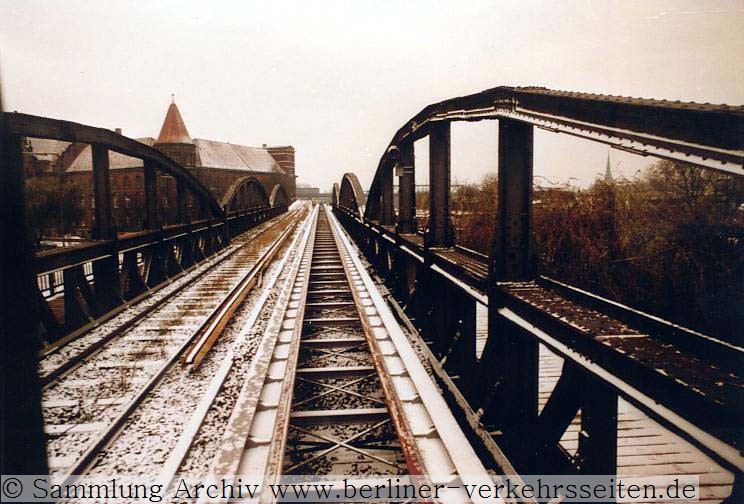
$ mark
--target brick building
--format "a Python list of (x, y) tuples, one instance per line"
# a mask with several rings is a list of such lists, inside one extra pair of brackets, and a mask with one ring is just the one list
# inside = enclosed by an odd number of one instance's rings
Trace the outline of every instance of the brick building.
[[(161, 151), (188, 169), (219, 201), (235, 180), (247, 176), (252, 176), (259, 180), (270, 194), (274, 185), (281, 184), (292, 201), (296, 198), (294, 148), (290, 146), (266, 147), (253, 147), (191, 137), (176, 105), (173, 101), (169, 107), (158, 138), (146, 137), (136, 139)], [(81, 205), (85, 213), (80, 227), (88, 230), (91, 226), (94, 210), (91, 145), (28, 138), (26, 144), (25, 168), (27, 176), (60, 177), (73, 181), (82, 188)], [(111, 151), (109, 153), (113, 215), (118, 229), (124, 231), (140, 228), (144, 217), (143, 161)], [(158, 183), (158, 203), (166, 225), (176, 220), (176, 183), (171, 177), (161, 176)], [(193, 219), (198, 215), (197, 202), (190, 196), (186, 202)]]

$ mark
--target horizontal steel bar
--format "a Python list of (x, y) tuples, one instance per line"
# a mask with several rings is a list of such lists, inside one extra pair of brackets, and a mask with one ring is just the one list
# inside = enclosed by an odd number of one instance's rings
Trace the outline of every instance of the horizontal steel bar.
[(300, 424), (330, 424), (341, 423), (345, 424), (360, 423), (374, 423), (386, 419), (389, 415), (386, 408), (362, 408), (358, 409), (317, 410), (291, 412), (291, 423)]
[(372, 366), (342, 366), (340, 367), (322, 367), (297, 369), (297, 373), (300, 375), (312, 376), (316, 378), (321, 377), (359, 376), (363, 376), (375, 373), (375, 368)]

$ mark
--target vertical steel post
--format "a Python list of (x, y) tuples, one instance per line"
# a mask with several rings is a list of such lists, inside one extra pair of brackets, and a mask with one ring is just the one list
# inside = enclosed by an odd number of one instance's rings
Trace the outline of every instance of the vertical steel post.
[(582, 392), (583, 398), (581, 406), (581, 429), (579, 433), (578, 460), (581, 472), (585, 474), (598, 474), (615, 475), (617, 471), (618, 397), (614, 390), (596, 380), (587, 381), (587, 385)]
[[(183, 180), (177, 179), (176, 187), (177, 193), (177, 202), (178, 218), (179, 222), (187, 225), (191, 223), (190, 209), (188, 207), (188, 190)], [(193, 253), (194, 243), (190, 224), (185, 237), (180, 240), (181, 254), (180, 263), (180, 267), (184, 269), (190, 267), (194, 262)]]
[(415, 213), (416, 209), (415, 192), (415, 174), (414, 147), (413, 142), (406, 142), (400, 146), (399, 177), (399, 210), (397, 228), (397, 233), (416, 233)]
[(145, 159), (143, 168), (144, 182), (145, 217), (145, 227), (150, 230), (159, 228), (158, 208), (157, 171), (155, 162)]
[(187, 203), (188, 191), (184, 183), (181, 179), (177, 179), (176, 183), (177, 199), (177, 203), (178, 221), (181, 223), (190, 223), (190, 217)]
[(533, 125), (510, 120), (500, 120), (499, 127), (498, 181), (499, 185), (498, 218), (498, 226), (493, 257), (495, 262), (494, 269), (498, 280), (530, 280), (535, 272), (532, 264), (531, 241), (533, 154)]
[(41, 393), (37, 375), (38, 356), (41, 344), (36, 325), (42, 316), (37, 301), (40, 296), (37, 287), (31, 238), (25, 223), (25, 194), (23, 164), (23, 141), (19, 135), (6, 134), (4, 120), (0, 108), (0, 209), (3, 245), (0, 249), (2, 267), (0, 289), (2, 304), (2, 328), (0, 332), (0, 376), (3, 392), (0, 396), (0, 423), (2, 427), (0, 447), (0, 473), (5, 474), (48, 474), (48, 469), (41, 406)]
[(381, 204), (381, 224), (387, 226), (392, 226), (395, 222), (395, 217), (393, 197), (393, 180), (394, 174), (392, 165), (385, 166), (382, 171)]
[(429, 127), (429, 150), (430, 154), (429, 163), (429, 224), (425, 242), (428, 247), (450, 247), (453, 242), (451, 217), (449, 204), (450, 190), (450, 124), (446, 122), (434, 122)]
[(378, 191), (378, 193), (374, 193), (371, 188), (369, 194), (367, 198), (366, 205), (365, 214), (369, 215), (369, 218), (373, 221), (380, 222), (382, 217), (381, 206), (381, 196)]
[(539, 347), (535, 340), (502, 318), (498, 311), (503, 305), (497, 282), (501, 280), (528, 280), (532, 272), (530, 242), (533, 142), (533, 126), (515, 121), (501, 120), (499, 126), (499, 139), (498, 171), (499, 183), (497, 233), (493, 248), (489, 278), (488, 337), (483, 358), (489, 363), (482, 381), (494, 384), (491, 404), (509, 404), (508, 415), (498, 408), (490, 408), (489, 420), (504, 430), (504, 434), (514, 442), (519, 442), (537, 421), (538, 395)]
[(115, 229), (111, 205), (109, 157), (108, 149), (102, 145), (92, 144), (93, 177), (94, 185), (95, 211), (96, 224), (94, 230), (96, 239), (105, 240), (110, 240), (115, 238)]
[[(63, 269), (63, 278), (64, 292), (63, 296), (64, 322), (66, 331), (70, 332), (81, 327), (91, 321), (84, 309), (78, 294), (78, 289), (83, 286), (82, 282), (87, 282), (83, 274), (81, 274), (79, 265)], [(89, 307), (89, 311), (94, 311), (95, 307)]]
[(119, 263), (116, 228), (113, 217), (111, 203), (109, 152), (107, 148), (101, 145), (92, 144), (92, 153), (96, 214), (96, 238), (100, 240), (112, 240), (109, 256), (93, 261), (93, 271), (97, 308), (96, 316), (99, 316), (121, 303), (119, 275)]
[[(476, 303), (474, 299), (457, 288), (448, 297), (452, 300), (450, 326), (449, 330), (451, 336), (449, 354), (446, 364), (446, 369), (452, 369), (460, 378), (458, 387), (467, 398), (471, 395), (476, 378), (477, 363), (476, 358)], [(447, 309), (446, 305), (443, 309)]]

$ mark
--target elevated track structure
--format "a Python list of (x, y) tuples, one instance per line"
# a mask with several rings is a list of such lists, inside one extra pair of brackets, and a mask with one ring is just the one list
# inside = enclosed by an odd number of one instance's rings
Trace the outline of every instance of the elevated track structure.
[[(519, 482), (523, 475), (700, 476), (700, 501), (736, 503), (744, 499), (742, 441), (744, 422), (744, 349), (539, 274), (532, 237), (533, 137), (535, 127), (736, 176), (744, 176), (744, 108), (559, 92), (538, 88), (500, 87), (428, 106), (398, 129), (380, 160), (367, 196), (354, 172), (333, 185), (332, 206), (294, 205), (283, 186), (266, 187), (251, 175), (236, 179), (218, 201), (188, 170), (158, 150), (105, 129), (17, 113), (0, 115), (0, 156), (8, 183), (2, 187), (5, 215), (23, 221), (23, 136), (92, 144), (95, 215), (92, 244), (33, 254), (23, 225), (6, 232), (19, 246), (3, 248), (3, 263), (16, 295), (5, 303), (4, 321), (17, 332), (2, 411), (5, 432), (17, 434), (7, 442), (3, 474), (58, 474), (72, 482), (83, 476), (138, 472), (168, 486), (178, 474), (259, 478), (265, 484), (281, 483), (281, 475), (331, 478), (412, 475), (442, 489), (436, 502), (478, 502), (462, 485), (507, 477)], [(498, 213), (494, 218), (495, 240), (489, 256), (456, 245), (450, 208), (450, 122), (498, 120)], [(145, 230), (120, 234), (112, 219), (108, 151), (144, 159)], [(429, 210), (426, 230), (417, 227), (414, 141), (429, 138)], [(179, 224), (161, 227), (158, 215), (158, 172), (177, 180)], [(186, 207), (189, 195), (197, 201), (197, 216)], [(259, 502), (278, 501), (265, 487)]]
[[(402, 320), (411, 322), (429, 350), (429, 362), (451, 404), (489, 458), (503, 469), (513, 466), (520, 473), (628, 474), (634, 472), (702, 473), (701, 483), (708, 488), (700, 499), (742, 500), (744, 404), (744, 349), (538, 274), (532, 237), (533, 137), (535, 128), (571, 135), (637, 154), (658, 157), (738, 176), (744, 176), (744, 108), (555, 91), (542, 88), (499, 87), (429, 105), (398, 129), (380, 160), (366, 198), (355, 174), (348, 172), (333, 190), (333, 210), (386, 286)], [(494, 217), (495, 241), (489, 256), (456, 245), (450, 208), (450, 124), (455, 121), (498, 120), (498, 213)], [(414, 141), (426, 137), (429, 143), (429, 204), (427, 229), (416, 229)], [(478, 307), (487, 309), (482, 336), (476, 334)], [(661, 431), (674, 433), (673, 444), (662, 442)], [(397, 175), (398, 201), (394, 201), (394, 179)], [(694, 451), (699, 457), (679, 455)]]
[[(17, 113), (5, 113), (3, 117), (6, 129), (9, 163), (22, 164), (22, 137), (29, 137), (90, 144), (92, 148), (92, 171), (95, 217), (91, 232), (94, 242), (74, 247), (36, 253), (35, 266), (40, 291), (39, 302), (43, 315), (42, 323), (47, 339), (57, 343), (67, 341), (130, 305), (224, 248), (234, 236), (286, 211), (290, 202), (286, 191), (280, 186), (267, 189), (255, 178), (245, 177), (236, 181), (220, 201), (187, 169), (157, 149), (109, 130), (65, 121)], [(109, 151), (144, 160), (144, 230), (123, 235), (118, 233), (112, 215), (111, 179), (109, 165)], [(161, 174), (175, 178), (177, 193), (177, 225), (161, 226), (158, 179)], [(196, 203), (197, 215), (193, 221), (187, 203), (190, 195)]]

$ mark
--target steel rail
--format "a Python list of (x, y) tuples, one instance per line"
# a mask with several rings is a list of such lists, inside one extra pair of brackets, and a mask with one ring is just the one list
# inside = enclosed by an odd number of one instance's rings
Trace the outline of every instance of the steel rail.
[[(540, 277), (537, 282), (587, 306), (597, 308), (600, 312), (613, 314), (615, 318), (628, 324), (647, 328), (648, 334), (653, 339), (687, 349), (695, 349), (701, 355), (716, 355), (720, 364), (724, 364), (732, 369), (737, 369), (742, 361), (742, 347), (713, 338), (646, 313), (546, 277)], [(649, 407), (650, 403), (639, 402), (627, 393), (629, 387), (646, 397), (650, 397), (641, 384), (631, 382), (632, 373), (620, 373), (627, 370), (624, 357), (614, 356), (617, 363), (615, 369), (605, 369), (595, 363), (586, 370), (592, 375), (608, 383), (602, 376), (607, 375), (628, 387), (614, 387), (621, 397), (640, 409), (653, 420), (658, 422), (671, 432), (709, 456), (717, 463), (731, 471), (740, 471), (743, 462), (741, 456), (733, 453), (732, 443), (718, 434), (707, 432), (677, 409), (660, 404), (659, 400), (654, 401), (659, 407)], [(536, 329), (525, 332), (545, 344), (561, 357), (572, 361), (571, 355), (580, 355), (589, 361), (596, 361), (598, 353), (592, 354), (589, 346), (577, 347), (576, 342), (584, 341), (576, 338), (569, 344), (569, 338), (550, 337), (565, 346), (559, 347), (547, 344), (542, 338), (546, 330), (543, 323), (535, 325), (534, 311), (521, 302), (526, 311), (514, 315)], [(452, 273), (445, 275), (444, 267), (436, 268), (437, 264), (444, 266), (445, 262), (435, 253), (431, 253), (431, 269), (478, 302), (488, 307), (489, 300), (472, 279)], [(364, 218), (354, 215), (345, 209), (339, 209), (359, 226), (382, 233), (390, 232)], [(426, 254), (424, 248), (402, 238), (403, 247), (411, 248), (406, 252), (417, 260), (417, 254)], [(511, 301), (515, 298), (504, 289), (509, 283), (500, 284), (504, 297), (500, 302), (507, 300), (510, 313), (518, 303)], [(456, 401), (461, 404), (469, 423), (477, 423), (472, 410), (467, 411), (464, 406), (466, 402)], [(560, 324), (570, 331), (569, 325), (557, 320), (550, 320), (556, 326)], [(597, 351), (607, 349), (597, 345)], [(574, 353), (564, 353), (564, 347)], [(478, 437), (486, 437), (486, 433), (480, 433)], [(450, 391), (456, 397), (454, 386)]]
[[(426, 472), (434, 479), (434, 483), (459, 479), (464, 483), (475, 484), (490, 481), (490, 477), (457, 422), (448, 406), (420, 361), (363, 264), (355, 248), (351, 243), (331, 210), (327, 210), (332, 227), (348, 269), (353, 272), (352, 277), (357, 289), (367, 293), (371, 303), (362, 310), (372, 323), (374, 337), (388, 369), (396, 369), (394, 385), (400, 398), (409, 395), (404, 402), (407, 418), (414, 414), (430, 419), (430, 428), (426, 431), (414, 432), (414, 439), (422, 454)], [(431, 456), (431, 444), (434, 439), (441, 445), (436, 457)], [(449, 464), (457, 470), (454, 475), (448, 474), (442, 469)], [(401, 366), (408, 378), (408, 383), (400, 379), (405, 374), (398, 372)], [(455, 495), (456, 500), (468, 500), (467, 495)], [(407, 394), (404, 390), (415, 390), (417, 398)], [(448, 454), (449, 460), (441, 460), (442, 454)], [(416, 412), (412, 411), (414, 406), (419, 408)], [(419, 419), (415, 424), (422, 425)]]
[(238, 475), (240, 466), (252, 474), (258, 474), (258, 466), (265, 469), (268, 456), (268, 444), (273, 432), (278, 405), (278, 397), (268, 397), (263, 393), (268, 390), (277, 396), (276, 385), (280, 385), (287, 367), (291, 343), (296, 340), (295, 333), (302, 324), (296, 324), (304, 291), (307, 286), (306, 279), (296, 283), (301, 272), (304, 279), (309, 272), (308, 263), (312, 250), (318, 210), (316, 206), (312, 213), (307, 230), (298, 246), (298, 256), (292, 264), (278, 297), (268, 324), (239, 393), (220, 444), (220, 449), (213, 460), (209, 472), (211, 477), (218, 475)]
[[(152, 390), (158, 386), (166, 375), (180, 359), (183, 353), (192, 346), (194, 339), (207, 327), (214, 314), (220, 312), (224, 307), (224, 302), (220, 302), (211, 312), (165, 361), (158, 370), (134, 396), (109, 424), (104, 428), (76, 461), (65, 473), (64, 482), (71, 484), (76, 480), (78, 476), (85, 474), (90, 468), (96, 457), (105, 447), (109, 445), (121, 430), (130, 416), (147, 397)], [(238, 300), (232, 297), (233, 292), (240, 286), (240, 281), (222, 299), (233, 299), (233, 302), (241, 302), (242, 298)]]
[(182, 433), (177, 444), (171, 451), (158, 476), (158, 484), (167, 489), (187, 455), (203, 423), (210, 408), (219, 394), (229, 373), (233, 369), (236, 353), (247, 338), (262, 311), (266, 308), (266, 303), (276, 284), (288, 263), (291, 255), (295, 250), (302, 249), (310, 230), (312, 222), (312, 215), (308, 214), (285, 252), (276, 269), (269, 279), (262, 286), (262, 295), (257, 299), (255, 307), (244, 323), (239, 333), (214, 376)]
[[(375, 327), (380, 325), (373, 323), (377, 314), (367, 308), (358, 310), (367, 343), (369, 347), (375, 369), (379, 377), (389, 412), (399, 439), (410, 473), (416, 475), (426, 475), (427, 471), (414, 435), (400, 399), (397, 394), (389, 368), (389, 364), (386, 360), (378, 342), (379, 334), (375, 334)], [(349, 261), (348, 256), (349, 251), (339, 236), (339, 227), (331, 225), (331, 229), (337, 246), (340, 251), (346, 277), (351, 289), (351, 293), (357, 307), (362, 307), (368, 304), (363, 302), (361, 295), (367, 291), (362, 288), (363, 284), (354, 264)], [(330, 219), (331, 212), (325, 209)]]
[[(210, 468), (209, 478), (248, 475), (263, 478), (263, 489), (276, 482), (283, 472), (320, 458), (339, 446), (361, 454), (379, 463), (391, 463), (352, 443), (366, 433), (390, 421), (395, 424), (397, 437), (410, 474), (435, 475), (438, 482), (492, 482), (446, 405), (407, 342), (392, 335), (389, 330), (393, 315), (381, 313), (382, 298), (372, 293), (360, 265), (354, 262), (334, 218), (324, 208), (331, 229), (329, 238), (316, 241), (317, 214), (302, 250), (301, 260), (295, 262), (276, 303), (271, 319), (234, 407), (218, 451)], [(323, 354), (343, 355), (344, 350), (332, 351), (333, 340), (303, 337), (303, 329), (310, 321), (304, 313), (312, 304), (325, 308), (354, 309), (366, 337), (343, 339), (344, 349), (359, 349), (360, 343), (370, 349), (374, 366), (341, 366), (334, 368), (319, 367), (318, 358), (305, 359), (306, 371), (312, 371), (309, 381), (315, 376), (340, 376), (343, 371), (357, 384), (368, 375), (378, 377), (384, 390), (385, 407), (295, 411), (293, 400), (296, 380), (307, 380), (299, 376), (298, 361), (301, 346), (316, 342), (331, 346)], [(369, 427), (345, 439), (335, 439), (321, 433), (311, 433), (319, 442), (320, 452), (288, 468), (285, 464), (290, 429), (307, 436), (305, 428), (290, 424), (290, 417), (295, 422), (323, 422), (340, 418), (369, 423)], [(353, 302), (312, 303), (308, 298), (313, 292), (345, 292)], [(312, 319), (314, 326), (335, 328), (346, 327), (348, 317), (325, 314)], [(450, 502), (468, 500), (467, 495), (450, 491), (443, 499)], [(329, 288), (311, 291), (310, 282), (317, 284), (329, 283)], [(349, 290), (337, 288), (338, 276), (344, 278)], [(273, 502), (274, 495), (263, 493), (260, 502)], [(339, 259), (324, 258), (337, 253)], [(322, 392), (311, 397), (315, 399), (324, 396)], [(332, 383), (330, 389), (343, 388)]]
[(197, 368), (224, 330), (235, 311), (255, 285), (261, 280), (261, 276), (268, 265), (293, 231), (298, 221), (294, 220), (288, 227), (284, 229), (280, 235), (272, 244), (267, 252), (258, 260), (236, 288), (223, 302), (218, 312), (214, 314), (208, 327), (194, 343), (184, 357), (184, 363), (192, 365), (192, 367)]
[[(237, 242), (207, 260), (179, 273), (169, 282), (163, 282), (155, 288), (149, 290), (131, 301), (106, 320), (89, 328), (86, 333), (78, 334), (75, 339), (83, 338), (87, 333), (106, 323), (127, 308), (134, 307), (148, 297), (197, 268), (205, 265), (205, 270), (199, 272), (190, 282), (186, 282), (164, 297), (151, 305), (144, 308), (135, 315), (112, 329), (100, 338), (53, 370), (39, 378), (44, 391), (48, 388), (82, 364), (90, 357), (94, 355), (108, 343), (117, 337), (122, 335), (153, 312), (161, 308), (187, 288), (230, 258), (242, 249), (248, 240), (257, 238), (287, 220), (295, 217), (295, 213), (287, 213), (275, 222), (268, 221), (266, 229), (260, 229), (255, 233), (249, 232)], [(62, 346), (58, 345), (48, 351), (43, 353), (42, 358), (46, 357), (61, 350)], [(66, 339), (64, 343), (68, 343), (72, 340)]]

